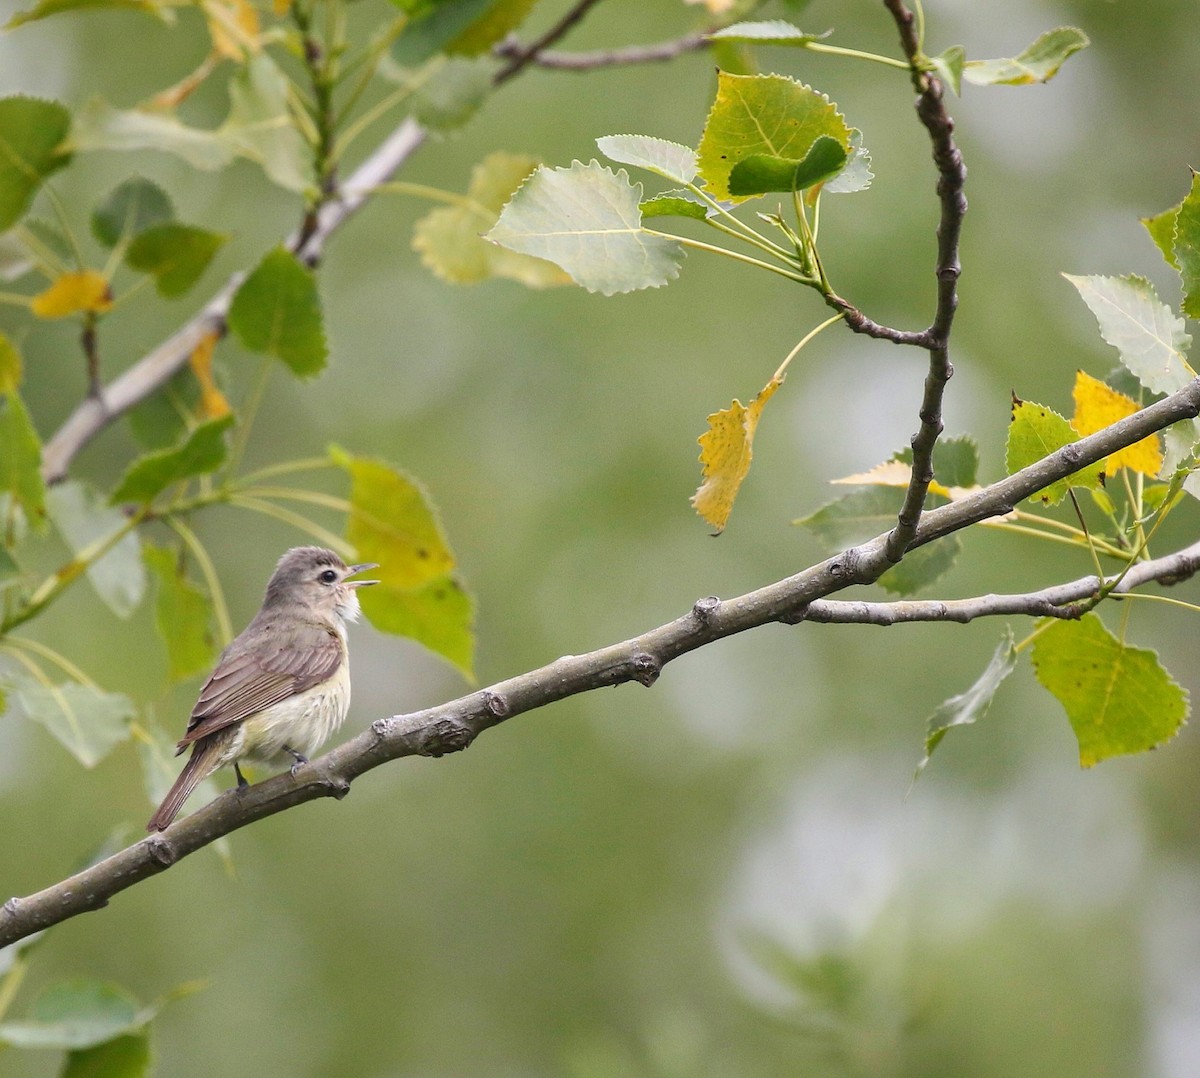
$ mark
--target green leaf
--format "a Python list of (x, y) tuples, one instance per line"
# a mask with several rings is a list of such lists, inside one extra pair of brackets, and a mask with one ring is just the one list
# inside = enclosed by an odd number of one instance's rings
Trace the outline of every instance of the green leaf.
[(862, 132), (856, 128), (852, 128), (850, 138), (850, 157), (844, 168), (835, 176), (824, 184), (822, 191), (827, 194), (855, 193), (869, 188), (874, 178), (871, 168), (871, 156), (862, 143)]
[(131, 10), (151, 15), (167, 23), (173, 21), (173, 13), (154, 0), (39, 0), (32, 9), (15, 14), (4, 27), (11, 30), (24, 24), (67, 12), (109, 9), (116, 10)]
[(961, 96), (961, 83), (965, 61), (965, 51), (963, 46), (957, 45), (947, 49), (940, 55), (928, 58), (934, 73), (940, 78), (943, 83), (951, 88), (955, 94)]
[(928, 764), (934, 752), (950, 729), (954, 727), (973, 724), (985, 717), (992, 701), (1001, 684), (1015, 668), (1017, 656), (1011, 629), (1007, 628), (988, 665), (974, 684), (963, 693), (947, 698), (928, 719), (923, 757), (917, 766), (914, 781)]
[(907, 552), (901, 561), (881, 575), (877, 582), (888, 592), (900, 595), (909, 595), (933, 584), (951, 569), (961, 551), (961, 541), (957, 535), (951, 535)]
[(144, 1031), (120, 1036), (94, 1047), (71, 1051), (68, 1055), (60, 1078), (142, 1078), (151, 1072), (151, 1055), (148, 1035)]
[(158, 184), (139, 176), (125, 180), (109, 194), (105, 201), (94, 210), (91, 219), (91, 228), (94, 236), (104, 247), (113, 248), (121, 239), (135, 236), (146, 228), (173, 219), (174, 211), (170, 198)]
[(729, 187), (730, 175), (737, 164), (752, 156), (762, 155), (802, 161), (818, 138), (827, 135), (848, 152), (851, 145), (850, 129), (836, 108), (824, 95), (801, 83), (781, 75), (741, 76), (720, 72), (716, 99), (708, 116), (698, 149), (700, 172), (713, 196), (719, 199), (735, 197)]
[[(425, 78), (420, 88), (412, 97), (410, 107), (415, 118), (424, 126), (434, 130), (447, 131), (463, 126), (483, 104), (492, 88), (493, 62), (487, 58), (456, 57), (438, 58), (428, 62), (436, 68)], [(414, 77), (421, 78), (421, 72)]]
[(1176, 238), (1176, 223), (1180, 205), (1176, 205), (1152, 217), (1144, 217), (1140, 219), (1154, 243), (1159, 249), (1167, 263), (1178, 271), (1180, 267), (1174, 253)]
[(618, 163), (635, 166), (664, 177), (674, 183), (686, 185), (692, 183), (697, 174), (697, 153), (689, 147), (655, 137), (640, 135), (611, 135), (597, 138), (596, 145), (605, 156)]
[(1015, 58), (969, 61), (963, 65), (963, 77), (977, 85), (1024, 85), (1047, 82), (1056, 74), (1067, 58), (1091, 44), (1089, 38), (1075, 27), (1061, 27), (1042, 34)]
[(455, 560), (427, 494), (411, 479), (382, 461), (353, 456), (338, 447), (330, 447), (331, 460), (351, 476), (351, 507), (345, 536), (361, 559), (379, 562), (378, 583), (360, 594), (363, 610), (376, 628), (415, 639), (459, 668), (467, 677), (471, 677), (473, 642), (472, 628), (473, 604), (455, 572)]
[(172, 377), (160, 391), (145, 398), (127, 413), (131, 433), (141, 449), (154, 450), (162, 449), (175, 445), (187, 434), (189, 418), (199, 406), (200, 393), (197, 381), (190, 368), (185, 368)]
[(0, 232), (6, 231), (22, 217), (42, 182), (50, 175), (67, 164), (71, 155), (62, 148), (71, 123), (70, 113), (61, 105), (55, 102), (20, 96), (0, 98)]
[(0, 674), (0, 681), (8, 687), (10, 709), (43, 726), (85, 767), (91, 768), (129, 735), (129, 725), (136, 712), (133, 702), (122, 694), (111, 693), (77, 682), (45, 685), (25, 675)]
[(737, 197), (758, 195), (770, 192), (788, 192), (805, 189), (831, 179), (847, 164), (847, 151), (835, 138), (822, 135), (813, 144), (802, 160), (787, 159), (763, 154), (751, 155), (735, 165), (729, 176), (730, 193)]
[(978, 476), (979, 454), (978, 447), (973, 438), (965, 436), (942, 438), (936, 443), (933, 455), (933, 469), (937, 482), (947, 487), (971, 487), (977, 482)]
[(708, 208), (689, 192), (683, 191), (672, 191), (653, 196), (640, 202), (639, 206), (643, 219), (659, 216), (675, 216), (703, 220), (707, 218)]
[(79, 979), (52, 985), (35, 1000), (30, 1020), (0, 1023), (0, 1040), (15, 1047), (64, 1050), (87, 1049), (140, 1029), (154, 1016), (155, 1010), (141, 1009), (133, 998), (117, 986), (91, 980)]
[(1073, 284), (1097, 319), (1103, 339), (1118, 350), (1121, 362), (1151, 391), (1157, 393), (1173, 393), (1187, 385), (1196, 375), (1184, 357), (1192, 338), (1184, 331), (1184, 321), (1159, 300), (1153, 287), (1146, 279), (1136, 275), (1118, 277), (1092, 276), (1062, 275)]
[[(1063, 447), (1079, 440), (1079, 436), (1063, 416), (1041, 404), (1014, 399), (1011, 420), (1007, 436), (1006, 465), (1008, 474), (1013, 474)], [(1100, 484), (1105, 461), (1101, 460), (1049, 485), (1031, 496), (1030, 500), (1037, 500), (1049, 505), (1057, 505), (1072, 487), (1092, 488)]]
[(474, 167), (466, 197), (461, 204), (433, 209), (415, 224), (412, 243), (427, 267), (439, 278), (454, 284), (472, 284), (491, 278), (513, 279), (533, 289), (572, 284), (570, 277), (556, 265), (548, 261), (503, 248), (485, 240), (482, 235), (495, 224), (501, 208), (538, 164), (534, 158), (497, 151), (490, 154)]
[(292, 120), (288, 105), (288, 79), (267, 53), (262, 52), (250, 60), (229, 82), (231, 107), (229, 115), (216, 134), (243, 156), (257, 163), (273, 183), (289, 191), (304, 193), (315, 189), (310, 152)]
[(181, 158), (194, 168), (206, 171), (220, 170), (230, 164), (236, 156), (234, 146), (217, 131), (188, 127), (169, 112), (145, 109), (119, 110), (94, 97), (75, 115), (68, 146), (78, 152), (101, 150), (123, 151), (152, 150), (170, 153)]
[(846, 495), (823, 506), (808, 516), (794, 521), (796, 525), (806, 528), (828, 549), (837, 551), (864, 541), (891, 529), (903, 504), (904, 492), (902, 488), (879, 486), (867, 486), (852, 491)]
[(1116, 755), (1144, 752), (1171, 740), (1186, 720), (1189, 710), (1188, 695), (1167, 673), (1152, 650), (1129, 647), (1108, 631), (1097, 615), (1089, 612), (1078, 621), (1055, 621), (1040, 631), (1033, 646), (1032, 659), (1038, 681), (1060, 701), (1067, 713), (1079, 745), (1080, 765), (1087, 768)]
[(771, 45), (805, 47), (811, 42), (827, 38), (832, 31), (827, 31), (817, 34), (807, 33), (782, 19), (740, 22), (718, 30), (708, 35), (709, 40), (735, 42), (756, 45)]
[(1193, 319), (1200, 319), (1200, 175), (1193, 171), (1191, 187), (1188, 194), (1179, 206), (1175, 224), (1174, 263), (1179, 270), (1182, 278), (1184, 295), (1182, 307), (1184, 314)]
[(170, 222), (151, 226), (138, 233), (129, 245), (124, 259), (133, 270), (150, 273), (155, 279), (157, 291), (165, 298), (177, 298), (187, 292), (199, 279), (220, 247), (226, 242), (227, 236), (196, 227)]
[(594, 161), (586, 165), (576, 161), (569, 169), (540, 167), (517, 191), (485, 238), (512, 250), (550, 260), (561, 267), (583, 288), (608, 295), (663, 285), (677, 276), (684, 251), (680, 243), (642, 231), (640, 205), (642, 184), (631, 185), (624, 169), (616, 173)]
[(419, 63), (438, 52), (466, 55), (476, 55), (484, 52), (521, 24), (537, 0), (412, 0), (392, 0), (398, 7), (413, 14), (414, 18), (393, 47), (393, 56), (398, 63), (409, 66)]
[(16, 392), (9, 392), (0, 397), (0, 493), (6, 492), (12, 495), (35, 527), (40, 527), (45, 511), (45, 487), (40, 473), (41, 445), (24, 402)]
[[(67, 481), (49, 489), (45, 500), (50, 518), (77, 558), (95, 544), (118, 532), (128, 523), (125, 514), (117, 509), (106, 506), (93, 489), (78, 481)], [(139, 605), (145, 593), (146, 577), (141, 558), (140, 541), (136, 531), (129, 531), (103, 556), (86, 567), (88, 578), (100, 598), (118, 617), (128, 618)]]
[(172, 680), (184, 679), (207, 671), (213, 663), (215, 652), (210, 605), (206, 594), (188, 579), (178, 556), (174, 550), (146, 545), (143, 552), (144, 562), (154, 575), (157, 587), (156, 610), (156, 625), (167, 651), (169, 674)]
[(260, 263), (242, 283), (232, 301), (228, 315), (228, 325), (245, 347), (252, 351), (273, 355), (281, 360), (299, 377), (312, 377), (324, 369), (328, 355), (318, 292), (314, 275), (283, 247), (277, 247), (266, 255)]
[(110, 504), (125, 502), (149, 503), (169, 485), (200, 475), (213, 472), (224, 462), (226, 454), (225, 434), (234, 425), (234, 417), (229, 415), (198, 425), (179, 446), (169, 449), (150, 453), (134, 461), (127, 470), (121, 482), (110, 498)]
[(21, 383), (23, 374), (23, 364), (20, 354), (9, 338), (0, 332), (0, 395), (16, 394)]

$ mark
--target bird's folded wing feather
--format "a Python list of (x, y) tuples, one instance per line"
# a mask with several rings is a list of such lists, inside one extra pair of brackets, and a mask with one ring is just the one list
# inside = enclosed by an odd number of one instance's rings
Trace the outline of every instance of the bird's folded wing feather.
[(202, 690), (190, 718), (186, 734), (179, 744), (180, 750), (199, 739), (253, 715), (274, 704), (321, 684), (335, 674), (343, 658), (344, 644), (336, 632), (322, 625), (313, 624), (289, 628), (286, 639), (264, 648), (260, 645), (247, 649), (239, 648), (237, 640), (228, 648)]

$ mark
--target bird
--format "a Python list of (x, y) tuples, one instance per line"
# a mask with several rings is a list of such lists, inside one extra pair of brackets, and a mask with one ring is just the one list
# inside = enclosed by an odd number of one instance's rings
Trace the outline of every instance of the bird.
[(321, 547), (303, 545), (284, 552), (269, 580), (261, 608), (247, 626), (222, 652), (192, 711), (184, 736), (176, 745), (176, 756), (191, 748), (191, 756), (146, 827), (149, 832), (163, 831), (170, 825), (195, 787), (217, 769), (233, 764), (239, 787), (249, 786), (240, 768), (242, 761), (278, 767), (291, 761), (292, 776), (345, 720), (351, 696), (346, 625), (357, 620), (361, 610), (356, 590), (379, 581), (348, 579), (363, 571), (379, 567), (375, 562), (347, 566), (335, 552)]

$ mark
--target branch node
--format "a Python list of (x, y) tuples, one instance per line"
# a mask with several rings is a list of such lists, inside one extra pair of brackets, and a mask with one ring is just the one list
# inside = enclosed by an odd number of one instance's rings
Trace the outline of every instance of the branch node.
[(777, 620), (782, 624), (787, 625), (792, 625), (799, 624), (807, 620), (809, 609), (809, 602), (804, 602), (782, 613)]
[(393, 729), (394, 724), (392, 718), (382, 718), (373, 721), (370, 726), (370, 731), (378, 740), (383, 741), (387, 740)]
[(511, 706), (506, 698), (498, 692), (489, 689), (482, 692), (483, 703), (488, 713), (497, 719), (505, 719), (511, 712)]
[(438, 721), (422, 732), (418, 752), (422, 755), (436, 758), (466, 749), (474, 739), (474, 732), (455, 719), (447, 719)]
[(169, 868), (178, 858), (178, 854), (172, 844), (166, 840), (159, 834), (155, 834), (144, 840), (146, 851), (151, 861), (165, 868)]
[(657, 658), (646, 652), (638, 651), (631, 656), (632, 672), (632, 678), (646, 687), (651, 687), (657, 680), (661, 672), (661, 664)]
[(692, 612), (698, 621), (705, 625), (709, 625), (720, 606), (720, 601), (718, 597), (710, 595), (699, 599), (694, 603)]
[(21, 901), (17, 896), (12, 896), (4, 902), (2, 909), (4, 913), (11, 917), (15, 917), (19, 912)]

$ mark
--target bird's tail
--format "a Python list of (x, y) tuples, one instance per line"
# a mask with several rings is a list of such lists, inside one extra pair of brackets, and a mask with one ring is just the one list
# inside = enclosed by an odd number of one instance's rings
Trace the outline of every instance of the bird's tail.
[(221, 745), (212, 739), (205, 739), (194, 744), (192, 754), (162, 802), (147, 824), (147, 831), (154, 832), (165, 830), (172, 822), (195, 787), (217, 768)]

